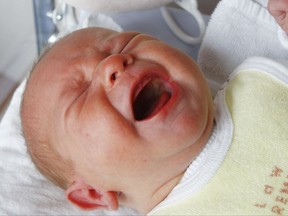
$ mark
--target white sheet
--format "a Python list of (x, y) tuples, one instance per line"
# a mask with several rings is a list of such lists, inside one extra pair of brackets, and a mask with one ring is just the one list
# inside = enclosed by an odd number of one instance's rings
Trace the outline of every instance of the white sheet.
[[(6, 113), (3, 118), (0, 125), (0, 204), (0, 215), (84, 215), (133, 215), (137, 213), (127, 208), (120, 208), (117, 212), (101, 211), (94, 211), (90, 212), (82, 211), (72, 205), (66, 201), (64, 192), (45, 179), (34, 167), (27, 153), (25, 143), (21, 133), (19, 113), (19, 107), (23, 90), (25, 84), (24, 81), (15, 93)], [(170, 31), (163, 20), (159, 9), (153, 9), (153, 10), (113, 15), (114, 19), (122, 26), (124, 30), (132, 30), (144, 32), (151, 34), (165, 41), (186, 52), (193, 57), (196, 57), (200, 46), (189, 46), (177, 39)], [(180, 10), (174, 10), (175, 15), (180, 22), (187, 27), (192, 34), (197, 32), (197, 27), (196, 22), (191, 21), (191, 16)]]

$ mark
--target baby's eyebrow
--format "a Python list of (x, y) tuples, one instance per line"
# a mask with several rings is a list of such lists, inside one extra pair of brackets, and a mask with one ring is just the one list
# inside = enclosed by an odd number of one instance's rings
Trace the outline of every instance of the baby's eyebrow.
[(76, 72), (72, 72), (72, 74), (70, 74), (70, 76), (66, 83), (68, 85), (69, 89), (78, 89), (79, 87), (83, 87), (83, 85), (88, 85), (90, 82), (87, 78), (84, 73), (77, 71)]

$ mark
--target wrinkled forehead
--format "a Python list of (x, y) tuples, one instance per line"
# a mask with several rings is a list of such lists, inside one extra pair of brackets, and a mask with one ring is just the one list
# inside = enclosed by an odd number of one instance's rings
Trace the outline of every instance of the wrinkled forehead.
[(80, 48), (87, 45), (92, 46), (92, 45), (99, 48), (100, 51), (102, 47), (105, 42), (106, 41), (110, 41), (113, 37), (115, 35), (119, 34), (118, 32), (111, 30), (102, 28), (92, 27), (94, 28), (89, 28), (83, 29), (76, 31), (61, 39), (57, 44), (66, 47), (76, 47)]
[(99, 50), (99, 52), (104, 52), (109, 50), (107, 49), (112, 47), (110, 46), (109, 46), (115, 35), (119, 34), (119, 33), (108, 29), (96, 28), (89, 28), (85, 29), (82, 29), (74, 32), (64, 37), (55, 43), (52, 47), (47, 53), (62, 57), (63, 58), (68, 57), (76, 53), (80, 53), (89, 47), (93, 48), (95, 50)]
[[(119, 33), (111, 30), (100, 28), (88, 28), (86, 29), (78, 30), (66, 36), (58, 41), (52, 46), (47, 48), (35, 64), (30, 74), (27, 84), (24, 96), (24, 99), (30, 107), (37, 107), (36, 111), (41, 110), (46, 107), (52, 106), (54, 97), (56, 98), (58, 91), (65, 79), (71, 75), (68, 72), (72, 62), (77, 66), (79, 61), (89, 55), (93, 52), (93, 55), (97, 55), (98, 53), (109, 52), (114, 49), (117, 40), (121, 40), (121, 38), (113, 36), (120, 34)], [(45, 110), (49, 111), (49, 109), (44, 109)]]
[(118, 34), (118, 32), (106, 29), (100, 28), (88, 28), (86, 29), (78, 30), (64, 37), (51, 46), (47, 47), (44, 51), (40, 56), (34, 65), (33, 69), (31, 71), (31, 75), (37, 73), (44, 73), (50, 69), (56, 63), (60, 63), (68, 59), (72, 59), (78, 56), (82, 56), (89, 52), (89, 48), (95, 52), (95, 50), (101, 52), (110, 51), (107, 49), (111, 48), (111, 41), (113, 41), (113, 36)]

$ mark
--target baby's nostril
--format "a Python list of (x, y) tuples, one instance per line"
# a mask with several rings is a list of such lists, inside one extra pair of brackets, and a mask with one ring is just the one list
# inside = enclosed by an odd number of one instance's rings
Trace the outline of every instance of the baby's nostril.
[(111, 74), (110, 79), (113, 83), (116, 79), (117, 77), (117, 72), (115, 72)]

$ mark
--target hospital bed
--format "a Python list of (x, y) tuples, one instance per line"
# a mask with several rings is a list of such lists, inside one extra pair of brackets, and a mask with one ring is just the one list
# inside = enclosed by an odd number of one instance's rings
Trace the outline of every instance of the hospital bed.
[[(288, 51), (282, 43), (275, 39), (279, 34), (279, 29), (273, 26), (273, 20), (268, 14), (263, 12), (262, 19), (255, 18), (252, 13), (243, 14), (244, 8), (248, 5), (259, 10), (264, 6), (260, 1), (244, 0), (223, 0), (210, 20), (210, 16), (203, 16), (204, 23), (209, 23), (203, 41), (199, 27), (199, 22), (179, 6), (168, 8), (170, 14), (189, 35), (196, 38), (200, 35), (201, 39), (194, 41), (189, 44), (180, 36), (175, 35), (176, 30), (171, 29), (163, 18), (163, 14), (167, 16), (167, 9), (153, 8), (148, 10), (113, 13), (104, 16), (98, 15), (91, 17), (84, 12), (77, 15), (78, 23), (72, 28), (79, 28), (91, 25), (99, 25), (96, 20), (105, 18), (105, 22), (108, 27), (144, 32), (152, 35), (182, 50), (199, 62), (209, 82), (212, 92), (215, 93), (237, 65), (246, 58), (253, 55), (257, 55), (288, 60)], [(22, 136), (19, 114), (19, 108), (25, 80), (16, 91), (9, 107), (1, 122), (0, 131), (0, 214), (13, 215), (124, 215), (138, 215), (133, 210), (121, 207), (117, 212), (101, 211), (83, 212), (66, 201), (63, 191), (56, 187), (42, 176), (34, 167), (28, 155), (24, 140)], [(260, 27), (266, 32), (265, 38), (258, 36), (261, 34)], [(236, 26), (234, 25), (241, 17), (242, 23)], [(61, 27), (56, 23), (54, 27), (66, 29), (65, 25)], [(259, 34), (252, 30), (259, 27)], [(265, 47), (261, 46), (264, 40), (266, 41)], [(254, 49), (256, 45), (260, 46), (260, 49)], [(50, 41), (54, 38), (49, 35)]]

